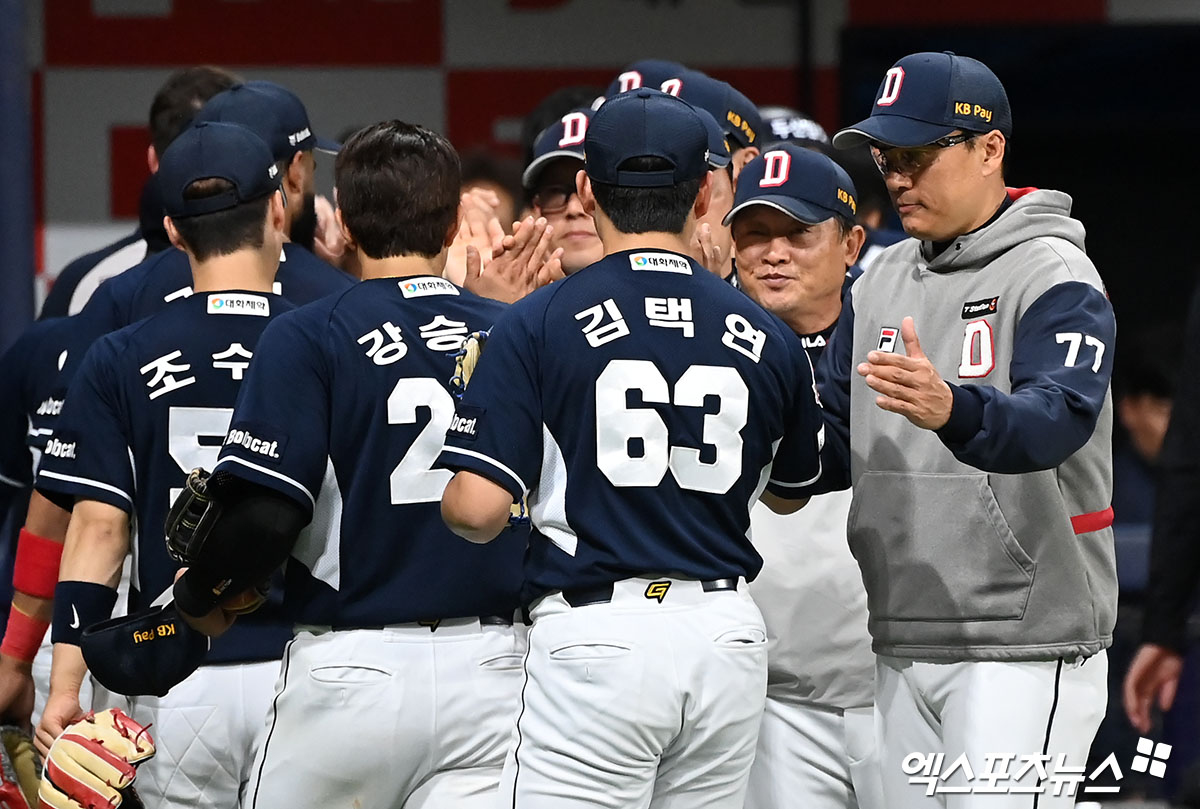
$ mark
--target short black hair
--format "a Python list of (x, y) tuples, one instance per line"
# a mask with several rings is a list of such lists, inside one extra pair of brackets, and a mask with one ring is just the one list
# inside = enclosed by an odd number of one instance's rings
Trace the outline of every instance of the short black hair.
[(484, 147), (475, 147), (461, 156), (463, 186), (479, 182), (486, 182), (494, 184), (505, 190), (513, 200), (515, 206), (519, 206), (524, 195), (521, 179), (522, 175), (522, 166), (515, 158), (496, 154)]
[[(619, 232), (632, 234), (654, 232), (681, 233), (688, 215), (695, 203), (703, 178), (697, 178), (666, 187), (635, 187), (619, 186), (591, 181), (597, 204)], [(635, 157), (625, 161), (618, 167), (622, 170), (647, 172), (668, 170), (672, 167), (665, 159), (657, 157)]]
[(436, 256), (443, 248), (447, 236), (457, 221), (461, 184), (461, 166), (457, 152), (444, 137), (422, 126), (391, 119), (366, 127), (351, 137), (339, 152), (334, 169), (338, 203), (345, 225), (363, 254), (375, 259), (405, 255)]
[[(264, 226), (270, 199), (269, 195), (223, 210), (207, 214), (171, 219), (181, 238), (198, 261), (204, 261), (215, 256), (226, 255), (242, 249), (260, 249), (264, 243)], [(206, 178), (191, 183), (184, 191), (184, 199), (201, 199), (227, 192), (232, 188), (230, 182), (221, 178)]]
[(240, 77), (224, 69), (213, 66), (198, 66), (178, 70), (171, 73), (155, 95), (150, 108), (148, 126), (153, 147), (160, 158), (171, 143), (189, 124), (198, 110), (213, 96), (241, 82)]

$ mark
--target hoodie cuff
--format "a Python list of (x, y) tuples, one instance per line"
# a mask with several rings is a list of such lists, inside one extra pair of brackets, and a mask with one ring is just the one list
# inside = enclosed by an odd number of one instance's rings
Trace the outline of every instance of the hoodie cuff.
[(947, 423), (935, 431), (939, 438), (947, 445), (963, 445), (975, 437), (982, 428), (983, 418), (983, 402), (968, 387), (958, 386), (947, 382), (952, 394), (953, 400), (951, 413)]

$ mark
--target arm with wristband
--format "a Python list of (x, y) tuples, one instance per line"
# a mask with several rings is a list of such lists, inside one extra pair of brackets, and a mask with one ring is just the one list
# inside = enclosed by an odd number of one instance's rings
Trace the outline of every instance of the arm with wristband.
[(129, 517), (125, 511), (110, 504), (81, 498), (73, 509), (64, 547), (58, 583), (55, 590), (52, 636), (54, 650), (49, 697), (35, 736), (35, 744), (44, 756), (61, 731), (84, 714), (79, 703), (79, 691), (87, 670), (79, 645), (79, 638), (84, 628), (109, 618), (117, 599), (116, 586), (119, 581), (123, 561), (130, 548)]
[(30, 728), (34, 688), (31, 669), (32, 663), (50, 625), (52, 615), (54, 590), (58, 580), (59, 563), (70, 515), (35, 491), (31, 497), (24, 526), (19, 537), (13, 577), (14, 594), (7, 627), (0, 649), (0, 721)]

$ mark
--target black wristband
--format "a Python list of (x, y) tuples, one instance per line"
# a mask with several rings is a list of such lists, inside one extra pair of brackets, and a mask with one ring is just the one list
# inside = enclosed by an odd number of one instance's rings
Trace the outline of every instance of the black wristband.
[(118, 599), (117, 590), (101, 584), (81, 581), (60, 581), (56, 586), (55, 591), (51, 638), (53, 643), (79, 644), (83, 630), (95, 624), (109, 619)]

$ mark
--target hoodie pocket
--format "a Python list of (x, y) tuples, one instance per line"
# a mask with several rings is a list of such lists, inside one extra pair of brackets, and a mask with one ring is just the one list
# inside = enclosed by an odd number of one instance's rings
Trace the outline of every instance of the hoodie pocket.
[(984, 474), (955, 475), (867, 472), (857, 481), (848, 526), (850, 546), (862, 570), (872, 620), (900, 621), (961, 621), (1018, 619), (1023, 616), (1036, 566), (1014, 537)]

